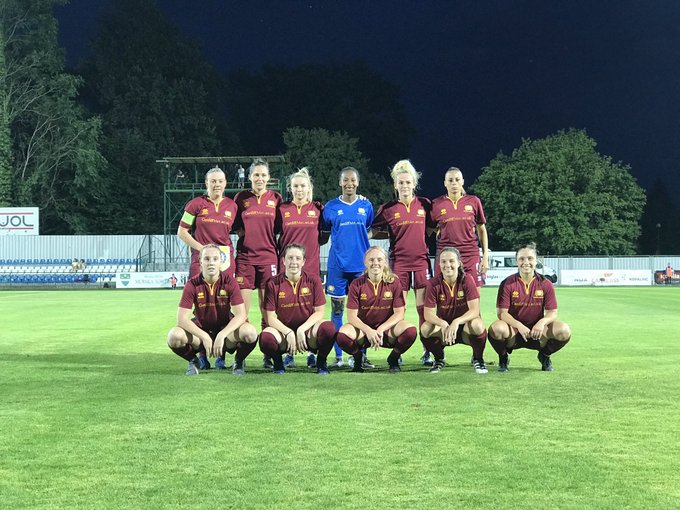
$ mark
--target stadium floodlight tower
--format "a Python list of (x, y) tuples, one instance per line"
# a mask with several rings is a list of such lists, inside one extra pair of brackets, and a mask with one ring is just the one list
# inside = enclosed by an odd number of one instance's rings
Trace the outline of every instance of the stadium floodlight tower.
[(205, 192), (205, 174), (211, 168), (218, 166), (224, 171), (227, 181), (225, 196), (232, 197), (244, 188), (239, 184), (238, 169), (242, 166), (245, 170), (245, 189), (249, 188), (247, 177), (247, 169), (255, 159), (263, 159), (269, 164), (271, 177), (267, 187), (284, 194), (285, 183), (281, 175), (285, 159), (283, 155), (268, 155), (266, 156), (218, 156), (196, 157), (166, 157), (156, 160), (156, 163), (163, 166), (165, 174), (164, 192), (163, 196), (164, 244), (163, 270), (167, 272), (169, 263), (173, 263), (186, 256), (186, 247), (174, 237), (185, 206), (188, 201)]

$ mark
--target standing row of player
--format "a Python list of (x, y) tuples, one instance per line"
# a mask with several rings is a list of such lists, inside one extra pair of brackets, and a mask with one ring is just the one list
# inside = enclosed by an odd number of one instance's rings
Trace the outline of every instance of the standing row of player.
[[(361, 277), (364, 270), (363, 255), (369, 247), (369, 237), (388, 237), (390, 241), (390, 265), (398, 277), (403, 299), (410, 288), (414, 288), (423, 344), (435, 355), (435, 366), (440, 361), (439, 346), (432, 351), (430, 337), (439, 334), (436, 320), (428, 321), (433, 330), (423, 331), (425, 290), (430, 274), (426, 235), (436, 230), (438, 234), (437, 261), (443, 249), (455, 246), (468, 280), (475, 291), (488, 267), (488, 245), (484, 215), (480, 200), (464, 193), (462, 172), (455, 168), (448, 169), (443, 180), (448, 194), (433, 200), (415, 196), (419, 175), (407, 160), (400, 161), (393, 167), (392, 176), (398, 198), (380, 207), (375, 217), (371, 202), (358, 195), (359, 175), (351, 166), (342, 170), (340, 176), (341, 195), (324, 206), (312, 200), (312, 182), (305, 168), (289, 177), (289, 187), (293, 198), (285, 203), (279, 194), (267, 189), (269, 170), (265, 161), (256, 160), (248, 171), (252, 189), (238, 193), (233, 201), (223, 195), (226, 185), (224, 173), (218, 169), (211, 169), (206, 176), (208, 195), (196, 198), (188, 203), (178, 230), (179, 237), (192, 248), (191, 278), (199, 273), (199, 249), (208, 244), (217, 244), (221, 253), (221, 269), (235, 275), (243, 297), (246, 314), (249, 308), (252, 291), (258, 289), (263, 329), (270, 324), (270, 311), (265, 309), (267, 282), (285, 268), (285, 261), (278, 258), (290, 244), (299, 244), (306, 252), (305, 268), (309, 274), (319, 275), (319, 245), (325, 242), (324, 232), (330, 231), (332, 244), (329, 256), (326, 290), (332, 301), (332, 320), (336, 329), (341, 329), (345, 298), (351, 282)], [(483, 358), (472, 337), (480, 337), (484, 328), (479, 317), (477, 293), (477, 321), (457, 321), (467, 324), (468, 330), (461, 337), (473, 346), (475, 365), (478, 371), (485, 371)], [(347, 328), (339, 334), (340, 345), (336, 345), (336, 366), (342, 363), (341, 346), (347, 347)], [(238, 233), (237, 256), (234, 265), (234, 252), (229, 235), (232, 230)], [(202, 368), (209, 368), (206, 351), (200, 356)], [(218, 356), (215, 368), (224, 368), (224, 357)], [(361, 366), (371, 366), (363, 355)], [(451, 341), (453, 333), (449, 332), (442, 337)], [(276, 338), (279, 345), (290, 342)], [(357, 359), (352, 349), (350, 361)], [(428, 364), (429, 352), (422, 358)], [(478, 239), (482, 249), (480, 261)]]

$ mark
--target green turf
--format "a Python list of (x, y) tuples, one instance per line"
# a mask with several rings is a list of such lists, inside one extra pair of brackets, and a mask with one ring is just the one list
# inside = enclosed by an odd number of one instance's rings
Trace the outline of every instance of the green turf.
[[(680, 345), (680, 289), (652, 288), (559, 288), (560, 318), (573, 326), (573, 341), (554, 357), (555, 373), (543, 373), (533, 351), (517, 350), (511, 357), (511, 372), (476, 375), (469, 365), (470, 349), (462, 345), (447, 349), (447, 367), (439, 374), (430, 374), (418, 364), (419, 345), (405, 355), (404, 371), (397, 375), (386, 372), (386, 351), (369, 354), (379, 369), (361, 375), (341, 370), (323, 378), (299, 367), (280, 377), (259, 369), (259, 350), (252, 353), (245, 378), (211, 370), (191, 379), (183, 375), (186, 364), (165, 347), (165, 335), (173, 323), (180, 291), (9, 291), (0, 293), (0, 507), (5, 508), (497, 508), (598, 508), (680, 508)], [(495, 289), (482, 289), (482, 311), (488, 325), (494, 315)], [(486, 360), (498, 361), (489, 346)]]

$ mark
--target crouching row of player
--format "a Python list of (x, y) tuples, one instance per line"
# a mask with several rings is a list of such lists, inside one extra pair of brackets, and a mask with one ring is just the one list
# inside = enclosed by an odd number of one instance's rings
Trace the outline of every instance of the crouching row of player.
[[(283, 263), (285, 271), (267, 283), (264, 306), (267, 325), (258, 337), (256, 330), (247, 320), (245, 307), (237, 283), (229, 274), (220, 272), (221, 253), (217, 246), (207, 245), (200, 252), (201, 274), (187, 281), (179, 306), (177, 324), (168, 334), (168, 344), (174, 352), (189, 362), (187, 375), (199, 374), (198, 355), (219, 356), (227, 352), (235, 354), (233, 374), (244, 375), (244, 360), (255, 347), (258, 339), (261, 351), (274, 361), (274, 373), (284, 374), (283, 355), (311, 351), (317, 354), (317, 374), (328, 375), (327, 357), (336, 341), (355, 361), (352, 371), (362, 372), (362, 347), (390, 348), (387, 360), (390, 372), (400, 372), (400, 356), (409, 349), (417, 337), (417, 328), (404, 320), (405, 303), (401, 284), (389, 268), (384, 250), (378, 247), (369, 247), (364, 258), (366, 272), (351, 283), (348, 294), (347, 321), (336, 333), (334, 323), (323, 319), (326, 302), (320, 279), (303, 271), (305, 260), (305, 247), (292, 243), (284, 250)], [(500, 286), (497, 303), (499, 319), (489, 327), (488, 339), (499, 356), (499, 371), (507, 371), (510, 351), (523, 347), (537, 350), (543, 371), (552, 371), (551, 356), (571, 339), (569, 327), (557, 319), (557, 303), (551, 282), (535, 273), (537, 255), (535, 245), (528, 245), (517, 251), (519, 272), (505, 280)], [(439, 256), (441, 274), (428, 282), (425, 300), (424, 321), (420, 326), (421, 340), (436, 360), (430, 372), (440, 372), (445, 365), (444, 347), (463, 342), (472, 347), (474, 368), (477, 373), (487, 373), (483, 355), (488, 333), (480, 316), (478, 288), (472, 278), (464, 273), (459, 254), (455, 248), (445, 248)]]

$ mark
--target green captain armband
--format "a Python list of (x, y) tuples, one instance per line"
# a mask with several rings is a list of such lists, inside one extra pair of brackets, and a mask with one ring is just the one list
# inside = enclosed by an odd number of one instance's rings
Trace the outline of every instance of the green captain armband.
[(194, 224), (195, 216), (190, 213), (186, 211), (185, 211), (181, 219), (181, 222), (186, 223), (184, 224), (193, 225)]

